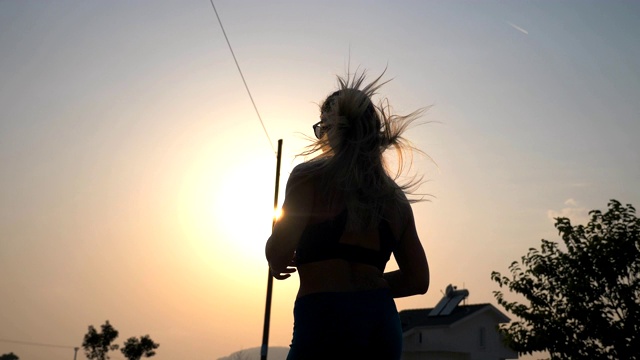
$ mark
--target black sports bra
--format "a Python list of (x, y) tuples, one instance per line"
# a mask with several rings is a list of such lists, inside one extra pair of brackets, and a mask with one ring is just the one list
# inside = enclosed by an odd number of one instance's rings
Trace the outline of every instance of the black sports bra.
[(318, 223), (308, 225), (302, 233), (296, 252), (295, 260), (297, 265), (332, 259), (342, 259), (352, 262), (366, 264), (374, 266), (383, 271), (395, 246), (395, 240), (389, 224), (387, 220), (381, 220), (378, 227), (380, 242), (380, 250), (374, 250), (355, 245), (340, 243), (340, 240), (345, 229), (347, 220), (347, 212), (346, 209), (334, 218)]

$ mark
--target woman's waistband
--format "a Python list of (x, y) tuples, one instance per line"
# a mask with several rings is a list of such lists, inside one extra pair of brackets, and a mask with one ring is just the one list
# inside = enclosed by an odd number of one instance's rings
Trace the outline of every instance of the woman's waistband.
[(301, 296), (296, 299), (296, 303), (311, 301), (349, 300), (384, 298), (388, 298), (393, 299), (390, 289), (386, 287), (381, 288), (367, 290), (349, 291), (318, 292), (306, 294)]

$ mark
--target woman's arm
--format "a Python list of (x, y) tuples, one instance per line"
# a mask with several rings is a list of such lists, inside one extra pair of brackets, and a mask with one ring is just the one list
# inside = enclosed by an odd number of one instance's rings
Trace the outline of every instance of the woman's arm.
[(307, 224), (313, 203), (313, 185), (307, 177), (303, 177), (294, 169), (291, 174), (287, 183), (285, 195), (285, 199), (282, 209), (282, 215), (275, 225), (273, 231), (266, 244), (265, 251), (266, 256), (271, 272), (275, 278), (280, 280), (288, 278), (296, 270), (293, 266), (293, 258), (300, 238)]
[(400, 239), (397, 247), (394, 252), (394, 256), (399, 267), (397, 271), (388, 272), (383, 275), (390, 287), (393, 297), (404, 297), (426, 293), (429, 287), (430, 279), (429, 267), (426, 255), (417, 233), (414, 216), (410, 205), (406, 204), (406, 213), (408, 217), (408, 221)]

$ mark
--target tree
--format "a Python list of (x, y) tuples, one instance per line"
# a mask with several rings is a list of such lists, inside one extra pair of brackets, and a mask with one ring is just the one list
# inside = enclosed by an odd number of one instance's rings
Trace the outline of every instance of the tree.
[(111, 350), (116, 350), (120, 347), (116, 344), (111, 344), (118, 336), (118, 331), (113, 328), (107, 320), (101, 327), (101, 331), (99, 334), (91, 324), (88, 329), (88, 333), (84, 337), (82, 346), (88, 359), (95, 360), (105, 360), (110, 359), (107, 353)]
[(509, 346), (521, 354), (547, 350), (553, 359), (640, 359), (638, 352), (640, 348), (640, 220), (635, 215), (635, 208), (630, 204), (623, 206), (617, 200), (611, 200), (605, 213), (598, 210), (591, 211), (588, 225), (573, 226), (568, 218), (556, 218), (555, 225), (566, 247), (566, 251), (561, 250), (557, 243), (542, 239), (541, 249), (530, 248), (519, 264), (516, 260), (509, 267), (511, 279), (494, 271), (491, 275), (492, 280), (525, 298), (529, 304), (507, 301), (501, 291), (494, 291), (494, 295), (500, 305), (520, 319), (507, 325), (501, 325), (500, 330)]
[(148, 334), (139, 338), (134, 337), (130, 337), (124, 344), (124, 346), (121, 351), (125, 357), (130, 360), (139, 360), (143, 357), (150, 357), (156, 355), (154, 350), (158, 348), (159, 344), (153, 342)]
[(12, 352), (11, 352), (7, 354), (0, 355), (0, 360), (19, 360), (19, 357)]

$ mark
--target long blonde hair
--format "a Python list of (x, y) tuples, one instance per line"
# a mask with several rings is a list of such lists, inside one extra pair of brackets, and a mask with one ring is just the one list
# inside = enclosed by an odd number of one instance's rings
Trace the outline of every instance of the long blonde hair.
[[(348, 213), (347, 227), (351, 230), (362, 230), (374, 228), (383, 217), (385, 208), (389, 201), (404, 202), (420, 201), (406, 197), (419, 186), (422, 178), (414, 176), (402, 184), (396, 182), (403, 172), (406, 155), (411, 155), (412, 150), (418, 150), (402, 135), (412, 122), (421, 116), (425, 109), (420, 109), (407, 115), (393, 115), (388, 102), (385, 98), (375, 106), (371, 99), (387, 81), (381, 81), (384, 72), (367, 85), (365, 82), (366, 72), (361, 72), (345, 78), (338, 76), (338, 90), (329, 95), (320, 106), (321, 114), (327, 134), (311, 143), (300, 155), (306, 157), (321, 152), (301, 167), (303, 172), (318, 177), (320, 189), (323, 195), (331, 197), (335, 189), (343, 193)], [(383, 155), (387, 149), (394, 149), (397, 157), (397, 168), (393, 177), (390, 176)]]

